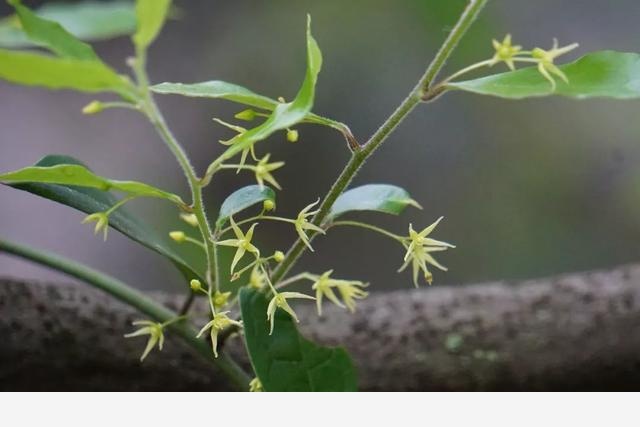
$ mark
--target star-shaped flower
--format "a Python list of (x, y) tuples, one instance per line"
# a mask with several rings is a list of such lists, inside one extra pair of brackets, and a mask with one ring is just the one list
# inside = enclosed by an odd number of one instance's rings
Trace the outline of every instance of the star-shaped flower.
[(490, 65), (492, 66), (500, 62), (504, 62), (511, 70), (515, 70), (514, 60), (515, 56), (521, 51), (522, 47), (518, 45), (512, 45), (511, 34), (507, 34), (501, 43), (494, 39), (492, 43), (495, 50), (495, 54), (492, 59)]
[(281, 187), (275, 179), (271, 173), (272, 172), (282, 167), (285, 163), (281, 161), (277, 162), (269, 163), (270, 154), (266, 154), (263, 158), (258, 161), (254, 168), (256, 179), (260, 187), (263, 188), (265, 181), (273, 185), (277, 189), (281, 190)]
[(296, 314), (289, 304), (286, 298), (315, 299), (314, 297), (297, 292), (279, 292), (281, 293), (276, 293), (269, 303), (267, 310), (267, 320), (270, 321), (270, 336), (273, 332), (275, 317), (275, 313), (278, 308), (280, 308), (286, 312), (297, 322), (300, 322)]
[(420, 232), (416, 232), (410, 223), (409, 230), (409, 236), (404, 239), (403, 246), (407, 249), (404, 259), (404, 263), (397, 272), (404, 271), (409, 264), (412, 264), (413, 274), (413, 280), (416, 287), (418, 286), (418, 274), (421, 269), (426, 281), (431, 285), (433, 278), (432, 274), (427, 267), (427, 262), (444, 271), (447, 271), (446, 267), (437, 262), (430, 253), (446, 250), (450, 248), (455, 248), (455, 246), (448, 243), (433, 239), (428, 237), (444, 217), (440, 218)]
[(551, 74), (561, 78), (566, 83), (568, 83), (568, 77), (554, 64), (554, 60), (558, 57), (571, 51), (577, 48), (579, 45), (575, 43), (562, 47), (558, 47), (558, 43), (557, 39), (554, 39), (553, 47), (549, 50), (545, 50), (540, 48), (536, 48), (531, 52), (532, 57), (538, 61), (538, 70), (551, 84), (552, 91), (556, 89), (556, 82)]
[(237, 249), (236, 253), (231, 264), (231, 273), (232, 275), (237, 264), (247, 251), (248, 252), (253, 254), (257, 257), (259, 257), (260, 251), (251, 242), (256, 224), (258, 223), (254, 223), (247, 232), (245, 235), (235, 222), (231, 216), (230, 218), (231, 226), (237, 239), (230, 239), (216, 242), (217, 245), (236, 247)]
[(311, 230), (325, 235), (325, 231), (321, 228), (309, 222), (306, 218), (316, 214), (319, 210), (309, 212), (312, 207), (319, 203), (319, 198), (317, 201), (308, 205), (300, 211), (294, 223), (295, 228), (299, 236), (302, 241), (312, 252), (314, 251), (310, 244), (310, 240), (306, 233), (306, 230)]
[(162, 350), (164, 342), (163, 325), (159, 323), (148, 320), (142, 320), (131, 323), (135, 326), (143, 326), (143, 327), (131, 333), (124, 335), (125, 338), (135, 337), (145, 335), (149, 335), (149, 339), (140, 359), (141, 363), (144, 360), (156, 344), (158, 345), (158, 349)]
[[(355, 299), (362, 299), (369, 294), (360, 288), (368, 286), (360, 281), (334, 279), (330, 277), (334, 270), (329, 270), (318, 276), (310, 276), (316, 279), (311, 289), (316, 290), (316, 303), (319, 316), (322, 316), (322, 303), (323, 297), (326, 297), (335, 304), (340, 307), (349, 309), (351, 312), (355, 311)], [(334, 292), (335, 287), (345, 303), (341, 302)]]
[(356, 299), (363, 299), (368, 296), (368, 292), (365, 291), (361, 288), (368, 286), (368, 284), (358, 281), (353, 281), (339, 280), (336, 284), (338, 290), (344, 303), (347, 308), (351, 313), (355, 312), (356, 306)]
[(94, 230), (94, 234), (98, 234), (101, 230), (103, 233), (103, 238), (105, 242), (107, 240), (107, 236), (109, 225), (109, 217), (107, 213), (103, 212), (98, 212), (89, 215), (83, 219), (82, 224), (85, 224), (94, 221), (96, 222)]
[(330, 276), (333, 272), (333, 270), (329, 270), (318, 276), (315, 282), (312, 286), (312, 289), (316, 291), (316, 300), (318, 315), (322, 317), (322, 301), (325, 296), (332, 302), (340, 307), (346, 307), (339, 300), (336, 295), (333, 289), (335, 285), (336, 280), (330, 278)]
[[(212, 119), (218, 123), (234, 131), (238, 132), (238, 135), (228, 140), (218, 140), (221, 144), (229, 146), (239, 142), (242, 140), (242, 137), (248, 130), (240, 126), (233, 125), (223, 121), (217, 118)], [(256, 144), (251, 144), (250, 146), (242, 150), (240, 163), (237, 172), (239, 172), (246, 163), (247, 154), (251, 153), (252, 158), (256, 161), (258, 161), (255, 152), (254, 145)]]
[(207, 323), (198, 333), (197, 338), (201, 337), (205, 331), (210, 330), (210, 336), (214, 355), (217, 359), (218, 356), (217, 349), (217, 339), (219, 332), (228, 327), (234, 325), (242, 328), (242, 322), (234, 320), (228, 317), (227, 314), (230, 311), (225, 311), (214, 314), (212, 320)]
[(224, 307), (228, 302), (229, 299), (231, 295), (230, 291), (226, 292), (222, 292), (216, 291), (212, 299), (214, 306), (216, 309)]

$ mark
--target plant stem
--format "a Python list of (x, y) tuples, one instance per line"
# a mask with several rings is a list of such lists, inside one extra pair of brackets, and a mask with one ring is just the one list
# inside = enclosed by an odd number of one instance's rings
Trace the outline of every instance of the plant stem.
[[(105, 292), (126, 304), (135, 308), (159, 323), (169, 322), (180, 315), (155, 302), (143, 294), (117, 279), (65, 258), (4, 240), (0, 240), (0, 252), (5, 252), (49, 267), (81, 280)], [(214, 360), (209, 344), (202, 340), (195, 338), (198, 331), (188, 322), (177, 322), (167, 326), (170, 330), (179, 336), (203, 357), (217, 366), (229, 379), (238, 390), (246, 390), (250, 379), (242, 369), (229, 357), (223, 354)]]
[(149, 81), (145, 68), (146, 57), (144, 52), (137, 52), (137, 60), (134, 68), (142, 93), (143, 110), (156, 130), (177, 160), (187, 179), (192, 195), (192, 206), (193, 212), (197, 219), (200, 232), (203, 238), (207, 261), (207, 283), (210, 289), (218, 290), (218, 283), (216, 275), (217, 267), (217, 254), (212, 232), (205, 210), (202, 195), (202, 185), (184, 149), (173, 135), (153, 98), (149, 89)]
[(421, 78), (418, 84), (424, 95), (428, 90), (432, 83), (444, 66), (446, 62), (457, 46), (459, 42), (476, 19), (488, 0), (470, 0), (454, 27), (451, 31), (434, 58)]
[(376, 232), (385, 236), (401, 242), (404, 241), (402, 237), (383, 229), (369, 224), (356, 221), (334, 221), (329, 224), (328, 228), (336, 226), (349, 226), (358, 227), (370, 230)]
[(186, 315), (189, 311), (195, 300), (195, 292), (189, 291), (188, 295), (181, 307), (178, 313), (180, 315)]
[[(482, 8), (486, 5), (488, 0), (470, 0), (455, 26), (446, 39), (440, 49), (415, 87), (404, 100), (360, 150), (353, 152), (351, 158), (325, 197), (312, 221), (314, 225), (319, 226), (324, 222), (334, 202), (352, 181), (360, 168), (363, 164), (387, 138), (415, 107), (423, 100), (428, 99), (430, 86), (463, 36), (477, 17)], [(287, 252), (285, 259), (274, 271), (271, 278), (275, 284), (283, 278), (295, 264), (307, 246), (298, 238)], [(308, 238), (312, 239), (317, 233), (311, 232)]]

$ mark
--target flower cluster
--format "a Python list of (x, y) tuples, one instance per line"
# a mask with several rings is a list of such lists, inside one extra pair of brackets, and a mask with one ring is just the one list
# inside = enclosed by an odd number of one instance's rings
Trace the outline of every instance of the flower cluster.
[(552, 90), (556, 90), (556, 82), (553, 76), (558, 77), (568, 84), (568, 79), (566, 75), (554, 62), (556, 58), (569, 52), (577, 48), (579, 44), (575, 43), (563, 47), (559, 47), (557, 39), (554, 39), (553, 45), (551, 49), (547, 50), (537, 47), (530, 51), (523, 51), (521, 46), (512, 44), (511, 34), (507, 34), (501, 43), (494, 39), (492, 43), (496, 53), (488, 63), (489, 67), (503, 62), (513, 71), (515, 68), (514, 62), (519, 62), (536, 63), (539, 71), (542, 75), (551, 85)]

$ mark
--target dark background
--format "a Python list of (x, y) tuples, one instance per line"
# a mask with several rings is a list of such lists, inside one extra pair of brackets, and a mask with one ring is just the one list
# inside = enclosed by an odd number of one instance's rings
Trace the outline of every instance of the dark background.
[[(404, 235), (409, 221), (421, 229), (441, 215), (446, 217), (434, 236), (459, 246), (439, 257), (451, 272), (435, 272), (435, 284), (533, 277), (569, 271), (606, 267), (637, 260), (640, 253), (640, 126), (638, 101), (539, 99), (516, 102), (464, 94), (450, 94), (433, 104), (420, 106), (364, 168), (354, 183), (385, 182), (405, 187), (426, 209), (409, 211), (399, 218), (376, 215), (361, 216)], [(306, 12), (313, 16), (313, 32), (325, 56), (314, 111), (348, 123), (359, 138), (365, 140), (411, 89), (463, 8), (465, 0), (231, 1), (177, 1), (182, 17), (169, 23), (150, 51), (150, 72), (153, 82), (221, 79), (244, 85), (268, 96), (293, 98), (305, 71), (304, 30)], [(0, 83), (0, 170), (7, 171), (29, 165), (48, 153), (72, 154), (88, 163), (98, 173), (112, 178), (141, 180), (184, 195), (188, 194), (180, 170), (147, 121), (130, 111), (109, 111), (88, 118), (80, 114), (81, 107), (94, 98), (69, 92), (51, 92)], [(640, 5), (636, 0), (496, 1), (492, 1), (449, 64), (448, 72), (492, 55), (490, 40), (511, 32), (519, 45), (549, 47), (554, 36), (563, 44), (579, 41), (581, 48), (566, 60), (589, 51), (608, 49), (637, 52)], [(98, 268), (141, 288), (180, 289), (179, 274), (165, 260), (112, 231), (106, 244), (92, 234), (92, 226), (80, 225), (83, 214), (22, 192), (0, 187), (0, 236), (60, 253)], [(278, 195), (278, 214), (289, 217), (327, 191), (349, 156), (342, 137), (331, 130), (313, 126), (300, 126), (300, 143), (291, 146), (280, 133), (257, 148), (288, 164), (275, 175), (284, 188)], [(343, 229), (315, 241), (316, 254), (306, 255), (297, 268), (320, 272), (334, 267), (338, 276), (372, 281), (372, 289), (398, 289), (412, 286), (409, 274), (396, 275), (404, 251), (395, 243), (359, 230)], [(228, 120), (241, 108), (225, 102), (164, 96), (158, 99), (173, 129), (190, 154), (200, 172), (224, 148), (215, 141), (231, 134), (211, 121), (213, 116)], [(171, 206), (155, 201), (136, 201), (128, 207), (165, 231), (180, 226)], [(252, 182), (252, 175), (221, 174), (205, 193), (212, 213), (235, 188)], [(296, 235), (289, 226), (265, 223), (257, 231), (265, 254), (276, 248), (285, 250)], [(58, 276), (29, 264), (0, 255), (0, 275), (53, 280)], [(132, 51), (130, 41), (124, 37), (96, 44), (98, 50), (114, 67), (127, 72), (124, 60)], [(2, 3), (0, 10), (5, 15), (10, 9)]]

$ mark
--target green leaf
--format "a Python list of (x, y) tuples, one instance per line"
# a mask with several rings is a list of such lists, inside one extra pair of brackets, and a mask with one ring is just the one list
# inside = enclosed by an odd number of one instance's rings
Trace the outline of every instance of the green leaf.
[[(136, 21), (133, 2), (116, 0), (108, 2), (88, 1), (77, 3), (47, 3), (33, 12), (41, 18), (56, 22), (76, 38), (87, 41), (93, 41), (102, 40), (123, 35), (133, 34), (136, 27)], [(10, 16), (0, 20), (0, 47), (19, 48), (34, 46), (33, 42), (29, 40), (21, 29), (16, 16)]]
[(59, 23), (39, 17), (28, 8), (22, 5), (20, 0), (10, 0), (19, 18), (23, 30), (32, 41), (37, 44), (48, 48), (61, 57), (83, 60), (91, 60), (100, 61), (91, 46), (77, 39), (63, 28)]
[[(187, 280), (198, 278), (203, 280), (204, 276), (199, 270), (188, 263), (172, 249), (173, 244), (153, 230), (150, 226), (131, 214), (125, 208), (120, 207), (109, 216), (109, 226), (135, 241), (170, 259), (183, 274)], [(11, 184), (13, 187), (71, 207), (88, 214), (106, 211), (118, 202), (112, 193), (85, 187), (35, 183)], [(72, 157), (50, 155), (37, 162), (36, 166), (46, 168), (61, 165), (74, 165), (85, 167), (82, 163)]]
[(167, 82), (149, 87), (154, 92), (161, 94), (173, 94), (191, 97), (214, 98), (224, 99), (246, 105), (267, 110), (273, 110), (279, 103), (275, 100), (255, 93), (250, 90), (238, 85), (221, 81), (210, 81), (190, 84), (176, 83), (171, 83)]
[(160, 198), (168, 200), (179, 205), (185, 205), (179, 196), (158, 189), (147, 184), (133, 181), (124, 181), (112, 180), (96, 175), (84, 166), (76, 164), (58, 164), (54, 166), (33, 166), (0, 175), (0, 182), (7, 184), (36, 183), (66, 185), (94, 188), (103, 191), (117, 190), (123, 192), (130, 196)]
[(259, 141), (263, 140), (275, 132), (288, 128), (304, 120), (310, 112), (314, 102), (317, 78), (322, 66), (322, 55), (317, 43), (311, 33), (311, 19), (308, 15), (306, 36), (307, 40), (307, 66), (306, 75), (301, 87), (293, 101), (288, 103), (279, 103), (264, 123), (245, 132), (236, 137), (235, 143), (225, 151), (219, 160), (224, 161)]
[(129, 80), (125, 77), (119, 75), (97, 57), (91, 46), (77, 39), (56, 22), (39, 17), (26, 7), (21, 4), (20, 0), (9, 1), (15, 8), (21, 25), (28, 37), (37, 44), (48, 48), (60, 57), (53, 57), (35, 53), (4, 50), (0, 50), (0, 77), (11, 82), (25, 85), (42, 86), (53, 89), (64, 88), (88, 92), (113, 91), (128, 99), (135, 98)]
[(226, 198), (221, 206), (216, 225), (221, 226), (227, 221), (229, 217), (258, 203), (269, 199), (275, 203), (275, 191), (265, 185), (262, 189), (259, 185), (251, 185), (242, 188), (236, 191)]
[(136, 3), (137, 30), (133, 37), (133, 41), (138, 49), (146, 49), (156, 38), (165, 22), (171, 4), (171, 0), (137, 0)]
[(558, 67), (565, 73), (569, 80), (568, 84), (556, 77), (557, 87), (553, 92), (550, 84), (538, 71), (536, 67), (531, 67), (511, 72), (493, 75), (477, 79), (447, 84), (447, 88), (467, 91), (475, 93), (513, 99), (554, 95), (559, 95), (581, 99), (595, 97), (607, 97), (623, 99), (640, 97), (640, 55), (633, 53), (627, 53), (612, 51), (601, 51), (588, 54), (574, 62)]
[(0, 78), (14, 83), (32, 86), (40, 86), (52, 89), (72, 89), (84, 92), (115, 92), (130, 100), (135, 96), (132, 92), (131, 84), (126, 77), (119, 75), (101, 62), (63, 58), (59, 58), (28, 52), (13, 51), (0, 49)]
[(273, 335), (269, 335), (269, 326), (266, 316), (268, 303), (265, 294), (244, 287), (240, 292), (240, 302), (246, 345), (253, 367), (265, 390), (272, 392), (295, 391), (313, 391), (317, 392), (340, 391), (357, 391), (357, 378), (355, 368), (347, 352), (342, 348), (332, 348), (319, 346), (301, 336), (292, 318), (282, 310), (277, 310), (275, 314), (275, 323)]
[(368, 184), (348, 190), (339, 196), (334, 203), (328, 217), (335, 217), (350, 211), (359, 211), (368, 210), (398, 215), (409, 205), (422, 209), (416, 201), (412, 199), (407, 191), (397, 186), (385, 184)]

